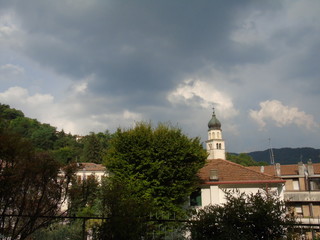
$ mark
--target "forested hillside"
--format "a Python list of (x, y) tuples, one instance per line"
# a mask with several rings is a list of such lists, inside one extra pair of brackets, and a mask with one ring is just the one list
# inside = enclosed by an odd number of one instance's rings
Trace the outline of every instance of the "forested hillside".
[(9, 131), (22, 137), (30, 141), (37, 152), (45, 151), (51, 153), (55, 159), (64, 164), (71, 162), (90, 162), (101, 163), (102, 159), (102, 156), (108, 147), (108, 143), (112, 136), (108, 131), (96, 133), (90, 133), (89, 135), (83, 136), (72, 135), (71, 133), (65, 133), (64, 130), (58, 131), (57, 128), (45, 123), (41, 123), (36, 119), (27, 118), (22, 111), (12, 108), (8, 105), (2, 104), (0, 102), (0, 128), (9, 130)]
[[(295, 164), (301, 161), (305, 163), (310, 160), (314, 163), (319, 163), (320, 161), (320, 149), (317, 149), (305, 147), (303, 148), (287, 148), (273, 149), (275, 163), (286, 164)], [(266, 162), (270, 164), (270, 150), (266, 150), (262, 151), (257, 151), (248, 153), (255, 161), (262, 162)]]

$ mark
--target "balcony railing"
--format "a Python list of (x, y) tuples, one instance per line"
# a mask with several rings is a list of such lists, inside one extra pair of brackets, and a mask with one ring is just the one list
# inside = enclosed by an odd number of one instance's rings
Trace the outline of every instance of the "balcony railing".
[(286, 191), (284, 194), (284, 200), (292, 202), (309, 202), (320, 201), (320, 191)]
[(304, 224), (316, 224), (320, 226), (320, 218), (318, 217), (297, 217), (296, 221), (299, 223)]

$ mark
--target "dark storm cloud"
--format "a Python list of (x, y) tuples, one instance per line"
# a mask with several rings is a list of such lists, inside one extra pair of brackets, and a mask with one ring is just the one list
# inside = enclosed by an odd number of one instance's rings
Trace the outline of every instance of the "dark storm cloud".
[[(251, 62), (263, 61), (269, 56), (262, 46), (256, 46), (244, 48), (231, 42), (230, 33), (236, 26), (237, 17), (243, 14), (251, 1), (217, 1), (186, 2), (178, 1), (106, 1), (70, 2), (66, 3), (57, 1), (17, 1), (16, 11), (27, 34), (27, 40), (24, 46), (24, 51), (36, 61), (62, 74), (70, 76), (75, 80), (79, 80), (91, 74), (95, 74), (95, 81), (90, 83), (89, 88), (94, 92), (102, 94), (122, 94), (126, 97), (137, 94), (147, 94), (167, 91), (177, 84), (181, 74), (191, 73), (208, 62), (224, 67)], [(265, 11), (267, 4), (262, 4), (264, 7), (255, 5)]]

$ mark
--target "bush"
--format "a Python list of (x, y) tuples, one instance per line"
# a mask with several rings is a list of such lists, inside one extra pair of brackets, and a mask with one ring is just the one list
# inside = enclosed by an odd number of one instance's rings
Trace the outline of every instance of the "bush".
[(293, 217), (285, 214), (285, 204), (278, 197), (272, 194), (264, 192), (259, 192), (255, 194), (247, 194), (236, 192), (227, 192), (226, 197), (227, 203), (220, 205), (211, 205), (197, 211), (192, 222), (189, 225), (192, 240), (221, 239), (242, 239), (246, 240), (255, 239), (282, 239), (284, 235), (286, 235), (288, 224), (293, 223)]

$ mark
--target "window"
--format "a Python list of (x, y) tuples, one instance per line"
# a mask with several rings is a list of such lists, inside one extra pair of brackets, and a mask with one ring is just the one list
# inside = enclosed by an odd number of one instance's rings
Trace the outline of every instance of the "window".
[(190, 206), (202, 206), (201, 190), (199, 187), (197, 190), (193, 192), (190, 196)]
[(303, 216), (302, 206), (295, 206), (295, 212), (297, 216)]
[(299, 180), (297, 179), (293, 179), (293, 190), (300, 190), (299, 184)]
[(310, 190), (320, 190), (320, 179), (318, 178), (313, 178), (315, 179), (311, 179), (310, 182)]

